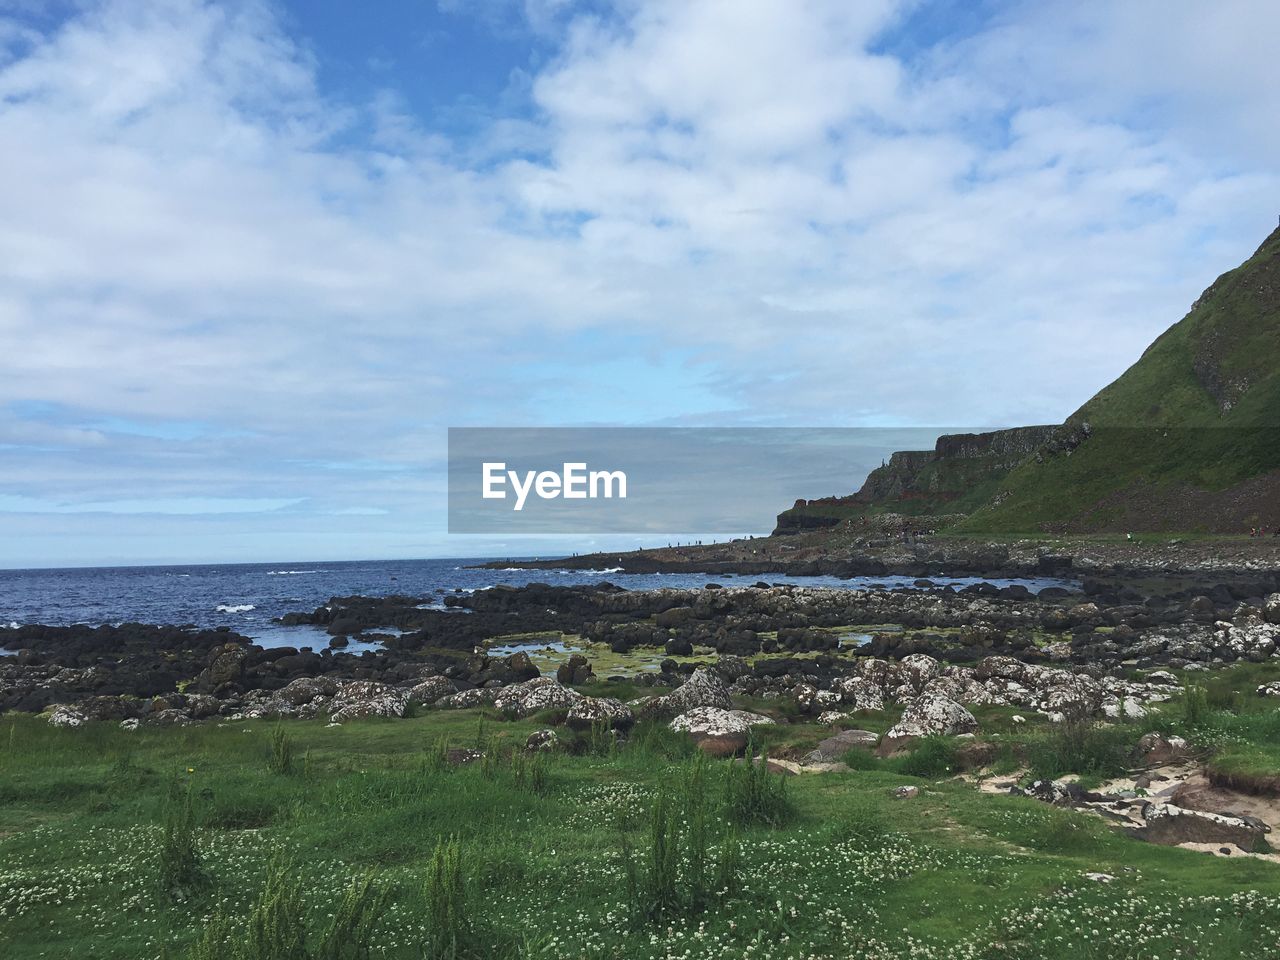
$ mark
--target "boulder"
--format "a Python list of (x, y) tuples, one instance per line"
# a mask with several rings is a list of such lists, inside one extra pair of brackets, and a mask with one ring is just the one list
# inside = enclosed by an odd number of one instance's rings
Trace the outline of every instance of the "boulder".
[(1274, 625), (1280, 625), (1280, 593), (1276, 593), (1268, 596), (1264, 602), (1263, 614), (1267, 622)]
[(380, 682), (364, 680), (358, 680), (341, 684), (329, 705), (331, 722), (340, 723), (353, 719), (368, 717), (403, 717), (408, 701), (407, 692)]
[(1139, 738), (1133, 752), (1133, 756), (1136, 762), (1148, 766), (1157, 766), (1186, 759), (1190, 751), (1189, 743), (1183, 738), (1176, 736), (1166, 737), (1158, 732), (1150, 732)]
[(562, 743), (555, 730), (548, 728), (543, 728), (530, 734), (525, 743), (525, 751), (530, 752), (551, 752), (561, 749)]
[(436, 701), (436, 706), (452, 709), (470, 709), (494, 704), (500, 689), (488, 688), (473, 688), (447, 695)]
[(699, 707), (713, 707), (728, 711), (732, 706), (731, 696), (722, 679), (714, 671), (700, 666), (686, 682), (670, 694), (648, 699), (641, 707), (642, 715), (652, 717), (670, 717), (679, 715)]
[(832, 686), (832, 690), (839, 694), (842, 702), (855, 710), (883, 710), (885, 706), (884, 692), (881, 687), (865, 677), (851, 676), (836, 680)]
[(635, 716), (630, 707), (621, 701), (613, 698), (592, 698), (582, 697), (570, 705), (567, 722), (571, 728), (579, 730), (590, 729), (599, 725), (614, 730), (627, 730), (635, 723)]
[(774, 723), (770, 718), (739, 710), (732, 710), (711, 706), (699, 706), (686, 711), (670, 722), (671, 730), (688, 733), (703, 752), (712, 756), (729, 756), (739, 753), (746, 747), (751, 726)]
[(409, 688), (407, 696), (410, 703), (426, 705), (430, 705), (455, 692), (456, 688), (453, 681), (443, 676), (434, 676), (423, 680)]
[(551, 677), (541, 677), (500, 689), (493, 702), (496, 708), (506, 714), (522, 718), (544, 710), (568, 709), (584, 697), (580, 694)]
[(48, 716), (48, 722), (55, 727), (64, 727), (69, 728), (78, 727), (88, 722), (88, 717), (76, 707), (71, 705), (60, 704), (54, 707)]
[(244, 664), (247, 655), (246, 648), (240, 644), (228, 643), (211, 649), (208, 656), (207, 667), (196, 677), (195, 686), (200, 693), (216, 693), (229, 685), (238, 683), (243, 678)]
[(1190, 843), (1233, 844), (1248, 853), (1265, 846), (1265, 837), (1270, 831), (1270, 827), (1256, 817), (1188, 810), (1169, 803), (1156, 803), (1148, 806), (1145, 812), (1145, 826), (1136, 831), (1139, 838), (1165, 846)]
[(901, 718), (885, 735), (882, 745), (894, 750), (917, 738), (934, 735), (952, 735), (974, 732), (978, 726), (977, 721), (967, 709), (949, 698), (938, 694), (927, 693), (918, 697), (908, 705)]
[(557, 668), (556, 678), (559, 683), (566, 686), (586, 683), (594, 678), (593, 670), (587, 658), (581, 654), (574, 653)]
[(879, 740), (879, 736), (871, 731), (861, 730), (845, 730), (823, 740), (810, 752), (801, 759), (803, 764), (828, 763), (840, 760), (850, 749), (872, 749)]
[(299, 707), (310, 704), (317, 700), (333, 696), (337, 692), (338, 686), (334, 680), (326, 677), (302, 677), (291, 681), (274, 694), (274, 698), (284, 704), (293, 707)]

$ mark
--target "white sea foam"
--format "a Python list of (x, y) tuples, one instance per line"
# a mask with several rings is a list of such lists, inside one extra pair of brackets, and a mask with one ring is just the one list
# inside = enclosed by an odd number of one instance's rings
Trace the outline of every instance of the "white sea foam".
[(275, 571), (267, 571), (266, 575), (304, 575), (317, 573), (320, 571), (314, 570), (277, 570)]
[(238, 613), (250, 611), (255, 609), (255, 604), (243, 604), (237, 605), (221, 604), (216, 607), (217, 612), (230, 613)]
[(8, 629), (15, 629), (13, 630), (19, 629), (20, 625), (17, 621), (13, 621), (11, 620), (8, 625)]

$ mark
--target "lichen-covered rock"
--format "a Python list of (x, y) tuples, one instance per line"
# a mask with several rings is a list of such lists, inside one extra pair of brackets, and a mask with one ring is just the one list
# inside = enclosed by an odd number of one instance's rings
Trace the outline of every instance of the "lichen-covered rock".
[(1264, 602), (1263, 613), (1265, 620), (1269, 623), (1275, 625), (1280, 625), (1280, 593), (1276, 593), (1267, 597)]
[(447, 695), (436, 701), (436, 706), (452, 709), (470, 709), (493, 704), (500, 690), (493, 688), (471, 688)]
[(970, 670), (954, 669), (945, 674), (936, 676), (928, 681), (919, 692), (941, 695), (962, 704), (975, 705), (986, 705), (1001, 702), (999, 698), (974, 678)]
[(1021, 683), (1025, 681), (1030, 665), (1009, 656), (999, 655), (985, 658), (976, 665), (974, 675), (977, 680), (999, 679), (1016, 681)]
[(729, 756), (740, 752), (746, 747), (751, 726), (774, 723), (770, 718), (744, 711), (727, 709), (711, 706), (699, 706), (686, 711), (671, 721), (670, 728), (675, 731), (688, 733), (703, 752), (713, 756)]
[(670, 694), (647, 699), (640, 707), (640, 714), (647, 717), (670, 717), (679, 715), (698, 707), (715, 707), (726, 711), (733, 706), (728, 688), (717, 674), (708, 668), (703, 667), (696, 669), (686, 682)]
[(87, 716), (75, 706), (61, 704), (54, 707), (48, 717), (48, 722), (55, 727), (73, 728), (78, 727), (88, 722)]
[(504, 713), (522, 719), (543, 710), (568, 709), (584, 697), (580, 694), (551, 677), (540, 677), (500, 689), (493, 702), (495, 707)]
[(525, 750), (529, 752), (552, 752), (560, 749), (563, 745), (559, 736), (553, 728), (543, 728), (530, 734), (525, 743)]
[(365, 717), (403, 717), (408, 700), (406, 691), (376, 681), (358, 680), (340, 684), (329, 705), (331, 722), (338, 723)]
[(1264, 846), (1266, 834), (1270, 833), (1270, 827), (1258, 818), (1227, 813), (1212, 813), (1190, 810), (1167, 803), (1156, 803), (1147, 807), (1144, 813), (1145, 826), (1136, 833), (1143, 839), (1157, 844), (1170, 845), (1193, 843), (1233, 844), (1248, 853)]
[(904, 657), (901, 661), (901, 667), (905, 675), (904, 682), (910, 686), (915, 693), (921, 692), (927, 684), (935, 678), (941, 675), (943, 668), (941, 663), (934, 658), (925, 654), (916, 653)]
[(1272, 697), (1280, 697), (1280, 681), (1274, 681), (1269, 683), (1263, 684), (1257, 687), (1256, 692), (1257, 696)]
[(452, 680), (443, 676), (434, 676), (422, 680), (409, 689), (407, 695), (408, 701), (415, 704), (430, 705), (455, 692), (456, 688)]
[(934, 735), (954, 735), (976, 731), (978, 726), (976, 719), (966, 708), (947, 697), (928, 692), (918, 697), (908, 705), (901, 718), (885, 735), (884, 741), (891, 746), (900, 746), (904, 743), (917, 738)]
[(839, 694), (842, 702), (854, 710), (882, 710), (885, 706), (884, 690), (865, 676), (850, 676), (835, 680), (831, 689)]
[(275, 693), (273, 698), (288, 706), (297, 707), (308, 705), (318, 700), (331, 697), (337, 692), (338, 686), (334, 680), (326, 677), (301, 677), (291, 681)]
[(583, 697), (571, 704), (566, 721), (571, 728), (581, 730), (602, 726), (615, 730), (629, 729), (635, 722), (634, 713), (628, 705), (614, 698), (591, 698)]

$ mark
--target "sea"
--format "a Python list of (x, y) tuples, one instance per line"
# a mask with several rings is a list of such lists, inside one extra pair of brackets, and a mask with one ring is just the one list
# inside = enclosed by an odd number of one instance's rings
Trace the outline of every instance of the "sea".
[[(876, 585), (888, 588), (912, 588), (913, 578), (889, 577), (842, 579), (827, 576), (739, 575), (683, 573), (627, 574), (613, 567), (594, 570), (544, 569), (477, 569), (483, 558), (304, 563), (275, 563), (0, 570), (0, 626), (143, 623), (227, 627), (266, 646), (324, 645), (328, 637), (312, 627), (285, 627), (276, 621), (286, 613), (313, 610), (336, 596), (382, 596), (396, 594), (423, 598), (425, 606), (442, 607), (445, 594), (477, 591), (499, 584), (518, 586), (536, 582), (558, 585), (597, 584), (606, 581), (631, 590), (701, 587), (712, 581), (726, 586), (762, 581), (800, 586), (854, 589)], [(1078, 588), (1072, 581), (1044, 578), (988, 580), (998, 586), (1021, 583), (1034, 592), (1049, 586)], [(934, 578), (934, 584), (960, 588), (979, 581), (971, 578)]]

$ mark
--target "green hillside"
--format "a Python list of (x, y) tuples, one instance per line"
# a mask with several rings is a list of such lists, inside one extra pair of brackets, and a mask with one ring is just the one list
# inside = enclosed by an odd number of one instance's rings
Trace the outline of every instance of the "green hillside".
[(1227, 532), (1280, 522), (1280, 233), (1277, 229), (1248, 261), (1218, 279), (1197, 301), (1185, 318), (1165, 332), (1130, 369), (1071, 416), (1052, 442), (1013, 471), (989, 503), (977, 510), (955, 529), (978, 532), (1165, 530)]
[(778, 517), (779, 534), (831, 525), (845, 518), (889, 513), (936, 520), (954, 532), (1004, 534), (1153, 531), (1240, 533), (1255, 526), (1280, 527), (1280, 233), (1277, 229), (1245, 263), (1220, 277), (1202, 294), (1185, 317), (1160, 336), (1133, 366), (1056, 428), (1037, 427), (940, 437), (935, 450), (898, 453), (870, 475), (861, 489), (845, 497), (799, 503)]

